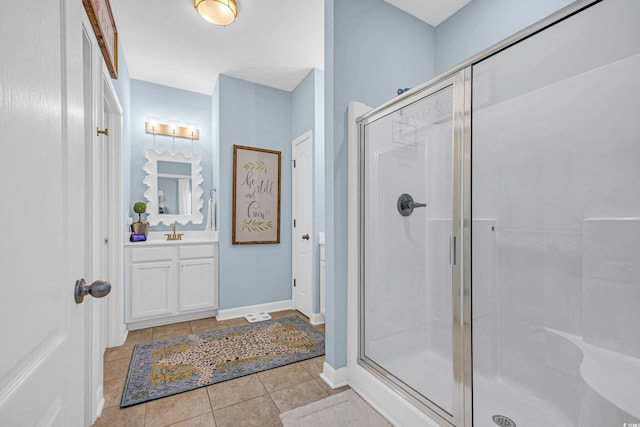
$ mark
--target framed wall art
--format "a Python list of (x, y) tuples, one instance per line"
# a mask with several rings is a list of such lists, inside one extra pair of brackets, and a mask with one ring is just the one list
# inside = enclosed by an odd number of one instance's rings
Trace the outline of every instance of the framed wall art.
[(281, 152), (265, 149), (234, 145), (232, 228), (232, 244), (280, 244), (280, 212)]
[(83, 0), (83, 4), (93, 29), (107, 67), (112, 78), (117, 79), (118, 75), (118, 34), (110, 5), (109, 0)]

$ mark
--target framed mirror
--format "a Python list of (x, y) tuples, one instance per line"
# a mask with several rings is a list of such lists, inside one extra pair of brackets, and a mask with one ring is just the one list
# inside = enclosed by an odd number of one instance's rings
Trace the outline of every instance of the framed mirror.
[(203, 205), (202, 174), (202, 168), (199, 155), (195, 153), (188, 155), (181, 153), (158, 152), (153, 149), (146, 149), (145, 154), (147, 161), (143, 169), (146, 175), (143, 181), (147, 188), (144, 194), (147, 201), (147, 221), (152, 225), (177, 223), (184, 225), (190, 222), (194, 224), (201, 224), (204, 218), (201, 210)]

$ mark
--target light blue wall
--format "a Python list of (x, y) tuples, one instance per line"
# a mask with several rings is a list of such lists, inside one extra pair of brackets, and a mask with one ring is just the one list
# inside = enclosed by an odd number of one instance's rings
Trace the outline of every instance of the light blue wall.
[(218, 190), (220, 187), (220, 100), (219, 81), (217, 80), (211, 99), (212, 121), (212, 145), (213, 185), (215, 192), (213, 196), (216, 203), (215, 209), (216, 211), (214, 219), (214, 229), (219, 230), (220, 207)]
[(325, 110), (327, 119), (326, 182), (326, 251), (327, 257), (326, 318), (326, 361), (335, 368), (346, 367), (347, 339), (347, 221), (348, 155), (346, 117), (348, 104), (354, 100), (373, 106), (379, 105), (394, 97), (398, 88), (412, 87), (429, 79), (434, 76), (435, 36), (434, 28), (381, 0), (325, 0), (325, 101), (329, 104)]
[(122, 168), (123, 174), (122, 180), (124, 186), (123, 191), (123, 204), (125, 208), (121, 214), (126, 228), (123, 232), (129, 231), (126, 219), (130, 216), (129, 210), (131, 197), (131, 189), (129, 184), (131, 173), (131, 92), (131, 81), (125, 56), (122, 47), (122, 43), (118, 43), (118, 79), (111, 79), (123, 112)]
[(436, 71), (440, 73), (458, 64), (558, 10), (572, 2), (571, 0), (528, 0), (524, 1), (502, 0), (473, 0), (467, 5), (436, 28)]
[(295, 139), (309, 131), (313, 133), (314, 168), (313, 175), (313, 224), (312, 228), (313, 240), (313, 252), (314, 266), (313, 275), (314, 279), (313, 288), (313, 312), (320, 313), (320, 297), (319, 248), (317, 244), (318, 232), (324, 231), (324, 117), (324, 72), (313, 68), (291, 94), (292, 108), (291, 126), (292, 130), (292, 138)]
[[(145, 201), (144, 194), (147, 188), (143, 181), (145, 175), (143, 168), (147, 160), (144, 155), (146, 148), (154, 148), (154, 136), (145, 132), (145, 120), (150, 116), (158, 118), (160, 123), (165, 123), (169, 120), (178, 120), (183, 126), (188, 122), (194, 122), (198, 124), (199, 131), (199, 139), (193, 142), (193, 152), (199, 154), (201, 158), (202, 172), (204, 180), (202, 186), (204, 193), (205, 201), (202, 212), (205, 218), (202, 224), (178, 225), (179, 230), (203, 230), (206, 226), (206, 200), (208, 200), (209, 190), (213, 187), (212, 122), (212, 104), (210, 96), (138, 80), (131, 80), (131, 167), (130, 186), (131, 190), (130, 199), (125, 207), (131, 209), (134, 202), (140, 200)], [(191, 140), (183, 138), (175, 138), (175, 150), (172, 137), (157, 135), (155, 139), (155, 147), (157, 151), (181, 151), (185, 153), (191, 153)], [(169, 225), (151, 227), (152, 231), (170, 229)]]
[[(220, 140), (220, 185), (218, 191), (220, 203), (219, 217), (220, 255), (219, 292), (221, 309), (226, 309), (287, 300), (291, 299), (291, 168), (291, 94), (287, 92), (222, 75), (218, 79)], [(231, 235), (232, 217), (233, 144), (282, 151), (280, 244), (248, 245), (232, 245)]]

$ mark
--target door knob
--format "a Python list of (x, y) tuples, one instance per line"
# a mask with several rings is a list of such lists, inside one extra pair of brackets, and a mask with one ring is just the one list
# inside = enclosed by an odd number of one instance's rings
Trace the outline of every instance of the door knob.
[(309, 234), (304, 234), (303, 236), (302, 234), (302, 239), (307, 240), (309, 240), (310, 237)]
[(84, 278), (76, 280), (74, 291), (74, 295), (76, 303), (82, 303), (85, 296), (88, 294), (96, 298), (101, 298), (105, 296), (110, 293), (111, 287), (110, 282), (98, 280), (93, 282), (91, 285), (87, 286)]

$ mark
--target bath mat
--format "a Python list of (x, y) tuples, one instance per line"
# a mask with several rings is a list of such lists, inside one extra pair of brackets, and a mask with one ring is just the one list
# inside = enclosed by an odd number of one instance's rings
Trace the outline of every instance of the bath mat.
[(352, 390), (348, 390), (312, 403), (286, 412), (280, 415), (284, 427), (303, 427), (307, 426), (322, 427), (392, 427), (389, 423), (371, 407), (357, 394)]
[(324, 355), (324, 336), (299, 317), (293, 316), (287, 318), (240, 326), (177, 338), (144, 344), (138, 344), (134, 348), (120, 406), (123, 408), (202, 387)]

